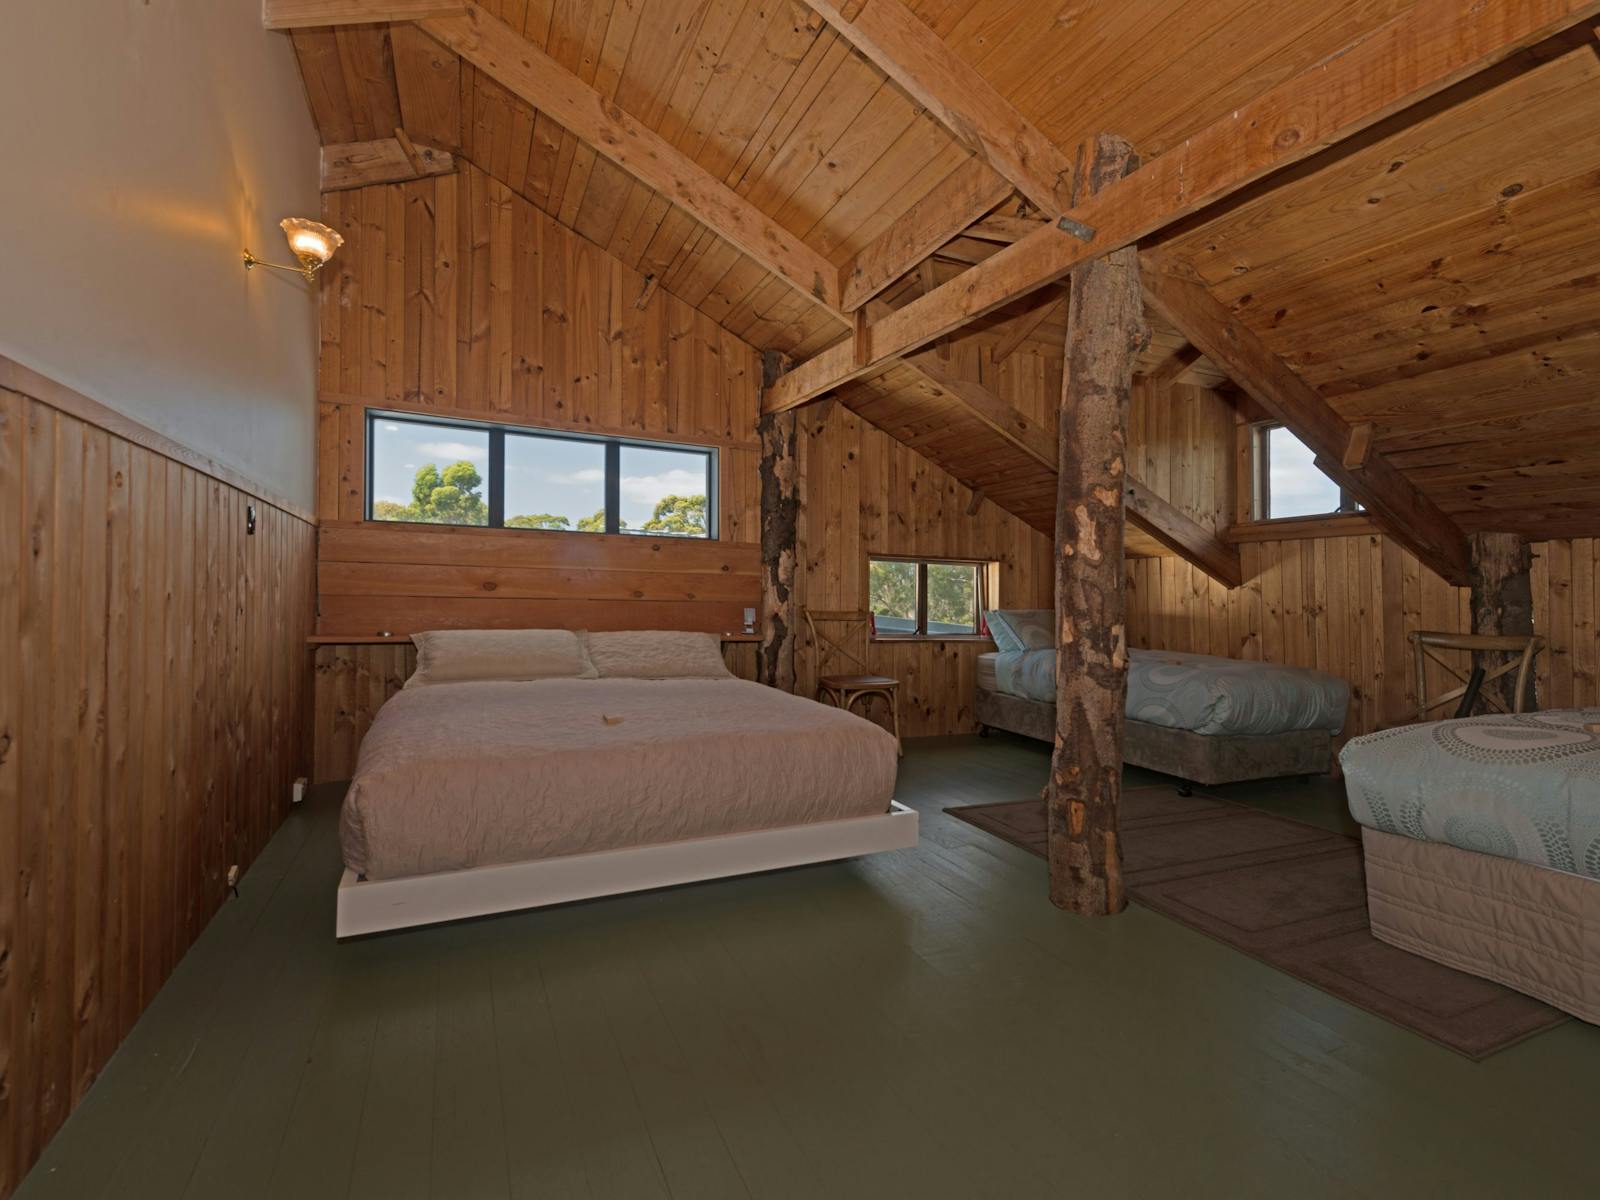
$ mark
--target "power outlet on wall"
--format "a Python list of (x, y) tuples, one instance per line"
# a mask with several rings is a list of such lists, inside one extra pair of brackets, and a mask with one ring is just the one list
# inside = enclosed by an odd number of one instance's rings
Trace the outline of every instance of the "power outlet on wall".
[(292, 786), (292, 804), (299, 804), (304, 800), (308, 784), (307, 778), (301, 777), (295, 780)]
[(247, 505), (246, 519), (247, 531), (247, 535), (254, 535), (256, 532), (257, 519), (254, 505)]

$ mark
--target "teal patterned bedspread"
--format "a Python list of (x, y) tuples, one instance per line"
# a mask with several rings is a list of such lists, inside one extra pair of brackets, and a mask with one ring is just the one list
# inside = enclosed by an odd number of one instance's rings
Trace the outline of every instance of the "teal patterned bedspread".
[[(1206, 734), (1253, 735), (1320, 729), (1336, 735), (1342, 728), (1348, 707), (1349, 689), (1346, 681), (1312, 670), (1198, 654), (1135, 649), (1131, 650), (1126, 715), (1133, 720)], [(1044, 702), (1055, 701), (1055, 649), (1002, 652), (995, 656), (996, 680), (1002, 692)]]
[(1341, 752), (1350, 811), (1359, 823), (1373, 829), (1417, 840), (1442, 843), (1600, 880), (1600, 738), (1584, 727), (1600, 721), (1600, 709), (1576, 709), (1516, 715), (1494, 715), (1402, 727), (1354, 738)]

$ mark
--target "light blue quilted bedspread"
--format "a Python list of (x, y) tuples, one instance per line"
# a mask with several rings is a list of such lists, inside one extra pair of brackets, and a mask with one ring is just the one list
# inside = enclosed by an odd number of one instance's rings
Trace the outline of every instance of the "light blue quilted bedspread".
[(1584, 727), (1600, 721), (1600, 708), (1467, 718), (1391, 729), (1353, 739), (1341, 752), (1350, 812), (1363, 826), (1417, 840), (1438, 842), (1600, 880), (1600, 738)]
[[(1131, 651), (1126, 713), (1129, 719), (1206, 734), (1250, 735), (1321, 729), (1335, 735), (1343, 728), (1350, 692), (1346, 681), (1314, 670), (1204, 655), (1136, 649)], [(1001, 691), (1037, 701), (1055, 701), (1055, 649), (1002, 652), (995, 656), (996, 681)]]

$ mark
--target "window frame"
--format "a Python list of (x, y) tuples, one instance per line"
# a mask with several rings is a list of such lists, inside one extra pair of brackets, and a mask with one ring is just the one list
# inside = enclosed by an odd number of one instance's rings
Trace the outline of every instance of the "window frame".
[[(896, 641), (929, 640), (987, 640), (983, 631), (982, 614), (988, 607), (992, 561), (977, 559), (906, 555), (870, 552), (867, 556), (867, 577), (868, 591), (866, 609), (874, 618), (873, 640)], [(975, 573), (974, 628), (973, 633), (930, 633), (927, 629), (927, 573), (929, 566), (964, 566), (973, 568)], [(916, 628), (909, 632), (887, 632), (876, 629), (876, 613), (872, 611), (870, 573), (874, 562), (902, 563), (916, 566)]]
[(1270, 473), (1271, 469), (1270, 435), (1273, 430), (1284, 429), (1298, 439), (1298, 435), (1282, 421), (1255, 422), (1249, 426), (1251, 471), (1248, 520), (1255, 523), (1271, 523), (1305, 521), (1363, 515), (1364, 511), (1357, 500), (1342, 483), (1325, 472), (1321, 472), (1338, 491), (1339, 503), (1337, 508), (1323, 512), (1274, 517), (1270, 515), (1271, 499)]
[[(375, 524), (435, 528), (425, 523), (376, 519), (374, 515), (375, 443), (374, 428), (377, 421), (488, 433), (489, 459), (484, 471), (488, 517), (486, 525), (452, 525), (448, 528), (492, 529), (515, 534), (541, 533), (662, 537), (688, 541), (720, 541), (719, 500), (720, 454), (717, 446), (604, 434), (592, 434), (539, 426), (447, 416), (437, 417), (426, 413), (371, 408), (365, 409), (364, 485), (363, 520)], [(507, 435), (600, 445), (604, 448), (604, 499), (606, 518), (604, 531), (523, 529), (505, 526), (505, 451)], [(624, 447), (701, 455), (706, 459), (707, 532), (704, 538), (668, 533), (620, 528), (621, 455)]]

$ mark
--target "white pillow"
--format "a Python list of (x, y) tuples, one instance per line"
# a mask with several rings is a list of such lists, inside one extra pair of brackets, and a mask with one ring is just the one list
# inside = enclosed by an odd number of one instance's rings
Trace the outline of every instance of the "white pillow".
[(713, 634), (678, 631), (628, 631), (624, 632), (590, 632), (585, 635), (587, 653), (600, 677), (620, 677), (650, 679), (685, 678), (731, 678), (722, 656), (720, 638)]
[(430, 631), (411, 635), (418, 650), (416, 671), (406, 680), (405, 688), (452, 682), (493, 680), (508, 681), (566, 678), (594, 679), (598, 673), (587, 657), (578, 635), (572, 631), (547, 629), (512, 629), (504, 630), (458, 630)]

